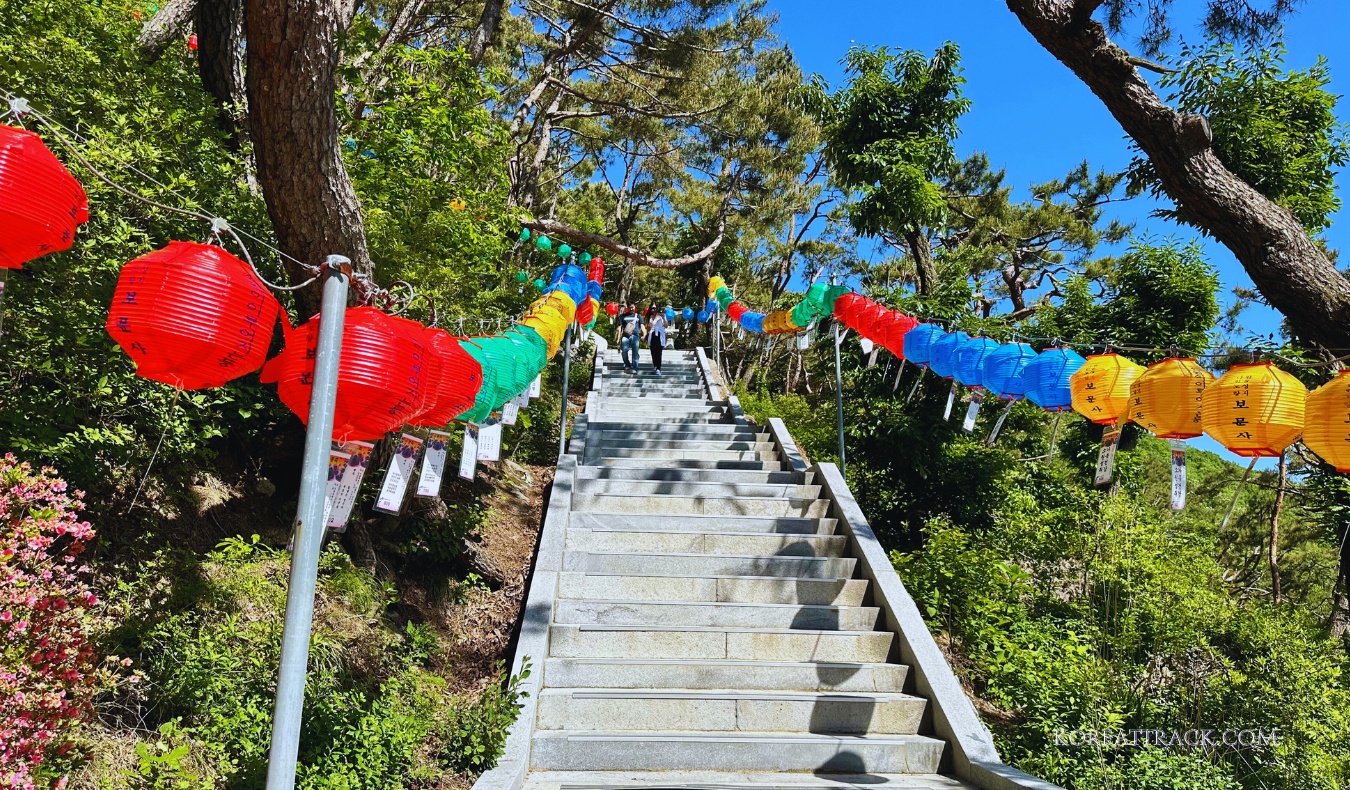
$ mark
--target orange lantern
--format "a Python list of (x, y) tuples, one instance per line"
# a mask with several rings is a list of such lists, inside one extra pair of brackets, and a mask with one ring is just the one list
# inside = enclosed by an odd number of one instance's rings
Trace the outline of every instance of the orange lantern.
[(1151, 365), (1132, 383), (1129, 418), (1161, 439), (1188, 439), (1202, 435), (1202, 397), (1208, 386), (1214, 382), (1215, 378), (1192, 358), (1168, 358)]
[(1333, 380), (1309, 393), (1306, 400), (1305, 427), (1302, 437), (1303, 444), (1341, 473), (1350, 473), (1350, 371), (1340, 371)]
[(1113, 425), (1128, 414), (1131, 402), (1130, 397), (1131, 384), (1144, 372), (1144, 368), (1119, 355), (1110, 353), (1089, 356), (1084, 364), (1070, 379), (1072, 408), (1096, 424)]
[(1297, 440), (1303, 431), (1307, 390), (1296, 378), (1268, 362), (1236, 365), (1205, 390), (1202, 403), (1203, 428), (1205, 433), (1239, 456), (1252, 458), (1280, 456), (1286, 448)]

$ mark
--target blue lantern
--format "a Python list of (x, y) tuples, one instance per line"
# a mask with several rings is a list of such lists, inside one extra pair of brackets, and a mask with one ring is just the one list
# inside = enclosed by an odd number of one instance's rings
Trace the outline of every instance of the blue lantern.
[(681, 311), (682, 318), (686, 321), (692, 321), (695, 317), (695, 312), (691, 307), (686, 307)]
[(668, 306), (664, 312), (665, 318), (667, 322), (673, 322), (676, 316), (676, 312), (673, 308)]
[(766, 314), (753, 312), (745, 312), (740, 319), (741, 326), (747, 331), (758, 334), (763, 334), (763, 321)]
[(905, 359), (922, 368), (927, 368), (931, 361), (934, 343), (944, 333), (941, 328), (933, 324), (919, 324), (904, 335), (903, 340), (903, 350)]
[(960, 331), (944, 333), (935, 341), (932, 347), (932, 355), (929, 363), (932, 370), (940, 376), (949, 379), (954, 378), (956, 366), (956, 352), (960, 345), (970, 339), (967, 333)]
[(579, 305), (586, 299), (588, 288), (585, 271), (574, 265), (560, 265), (554, 269), (551, 275), (549, 286), (545, 289), (545, 293), (560, 290), (565, 292), (575, 305)]
[(1024, 343), (1003, 344), (985, 359), (982, 381), (984, 388), (1002, 400), (1019, 400), (1023, 398), (1025, 385), (1023, 375), (1026, 367), (1037, 355), (1032, 347)]
[(710, 317), (709, 313), (706, 311), (700, 311), (697, 315), (697, 319), (699, 323), (705, 323), (709, 321)]
[(974, 337), (961, 344), (957, 349), (956, 358), (955, 380), (962, 385), (974, 388), (982, 388), (982, 380), (985, 361), (999, 346), (998, 342), (986, 337)]
[(602, 283), (595, 281), (588, 281), (586, 288), (589, 296), (597, 301), (600, 301), (602, 295), (603, 287)]
[(1085, 359), (1069, 348), (1051, 348), (1042, 352), (1027, 364), (1023, 372), (1024, 395), (1038, 406), (1050, 411), (1064, 411), (1072, 408), (1070, 377), (1085, 364)]
[(716, 300), (712, 298), (708, 298), (704, 311), (710, 314), (714, 314), (719, 311), (719, 306)]

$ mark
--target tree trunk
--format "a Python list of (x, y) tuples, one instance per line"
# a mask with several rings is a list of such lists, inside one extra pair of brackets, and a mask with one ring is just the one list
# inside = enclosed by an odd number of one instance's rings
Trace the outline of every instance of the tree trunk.
[(167, 0), (143, 27), (137, 39), (137, 46), (144, 57), (153, 62), (158, 59), (173, 40), (186, 34), (197, 5), (197, 0)]
[(1279, 523), (1285, 499), (1285, 491), (1288, 475), (1288, 457), (1286, 452), (1280, 455), (1278, 467), (1277, 488), (1276, 495), (1271, 517), (1270, 533), (1269, 564), (1271, 578), (1273, 601), (1278, 605), (1281, 601), (1281, 583), (1278, 559), (1279, 533)]
[(913, 227), (905, 231), (905, 238), (910, 250), (915, 266), (918, 293), (922, 295), (930, 295), (936, 290), (937, 276), (932, 256), (931, 246), (927, 237), (920, 229)]
[(503, 0), (487, 0), (478, 25), (471, 37), (467, 50), (474, 65), (479, 65), (486, 53), (487, 48), (499, 28), (504, 4)]
[[(1330, 632), (1334, 638), (1345, 639), (1350, 632), (1350, 524), (1343, 525), (1340, 543), (1338, 577), (1332, 592), (1333, 607), (1330, 619)], [(1350, 640), (1347, 640), (1346, 647), (1350, 651)]]
[(199, 72), (203, 87), (214, 99), (220, 111), (220, 125), (230, 136), (236, 150), (240, 149), (246, 135), (245, 123), (246, 91), (244, 81), (244, 0), (201, 0), (196, 10), (196, 26), (199, 42)]
[(1268, 302), (1286, 316), (1297, 335), (1335, 349), (1350, 346), (1350, 284), (1290, 212), (1274, 203), (1224, 167), (1212, 149), (1208, 123), (1202, 116), (1181, 114), (1168, 107), (1140, 75), (1129, 54), (1110, 40), (1101, 24), (1088, 18), (1073, 18), (1072, 4), (1056, 0), (1005, 0), (1009, 8), (1035, 39), (1089, 87), (1150, 159), (1167, 193), (1197, 226), (1211, 234), (1233, 252)]
[[(332, 253), (349, 256), (358, 272), (372, 271), (359, 203), (341, 156), (335, 94), (335, 74), (339, 56), (336, 41), (344, 9), (340, 0), (247, 0), (247, 87), (251, 131), (257, 160), (259, 180), (281, 250), (307, 265), (318, 266)], [(318, 310), (319, 292), (316, 286), (296, 293), (303, 318)], [(287, 259), (286, 268), (293, 283), (312, 276), (303, 266)]]

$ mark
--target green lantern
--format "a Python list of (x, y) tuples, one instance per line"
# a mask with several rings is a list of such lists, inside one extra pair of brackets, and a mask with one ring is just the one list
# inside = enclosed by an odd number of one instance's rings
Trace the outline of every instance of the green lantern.
[(527, 272), (523, 270), (517, 272), (516, 277), (517, 282), (522, 283), (522, 284), (528, 281), (529, 277)]
[(527, 228), (522, 228), (519, 236), (519, 240), (523, 242), (528, 241), (531, 237), (531, 231)]
[(546, 285), (545, 281), (542, 279), (537, 279), (534, 281), (534, 285), (537, 290), (541, 292), (545, 289)]
[(552, 241), (545, 235), (540, 235), (536, 241), (536, 247), (538, 250), (546, 252), (552, 249)]
[(558, 257), (564, 259), (570, 258), (572, 250), (570, 246), (564, 243), (558, 247), (557, 252)]
[(579, 263), (583, 266), (589, 265), (593, 257), (589, 252), (581, 252), (578, 257)]

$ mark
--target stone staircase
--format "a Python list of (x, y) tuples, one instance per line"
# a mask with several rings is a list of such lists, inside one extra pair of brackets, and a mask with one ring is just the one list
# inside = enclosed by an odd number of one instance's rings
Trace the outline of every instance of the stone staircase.
[(749, 787), (819, 788), (851, 784), (894, 788), (1051, 787), (999, 764), (990, 775), (1010, 784), (975, 783), (971, 765), (997, 762), (961, 741), (971, 726), (933, 708), (907, 667), (893, 605), (879, 605), (873, 571), (859, 567), (857, 528), (845, 533), (840, 524), (862, 520), (850, 496), (841, 511), (839, 472), (828, 464), (807, 469), (781, 422), (755, 427), (742, 418), (736, 398), (722, 397), (702, 352), (667, 351), (663, 376), (624, 373), (617, 352), (598, 354), (594, 388), (559, 464), (524, 618), (515, 671), (531, 660), (530, 694), (499, 768), (481, 778), (476, 789), (562, 788)]

